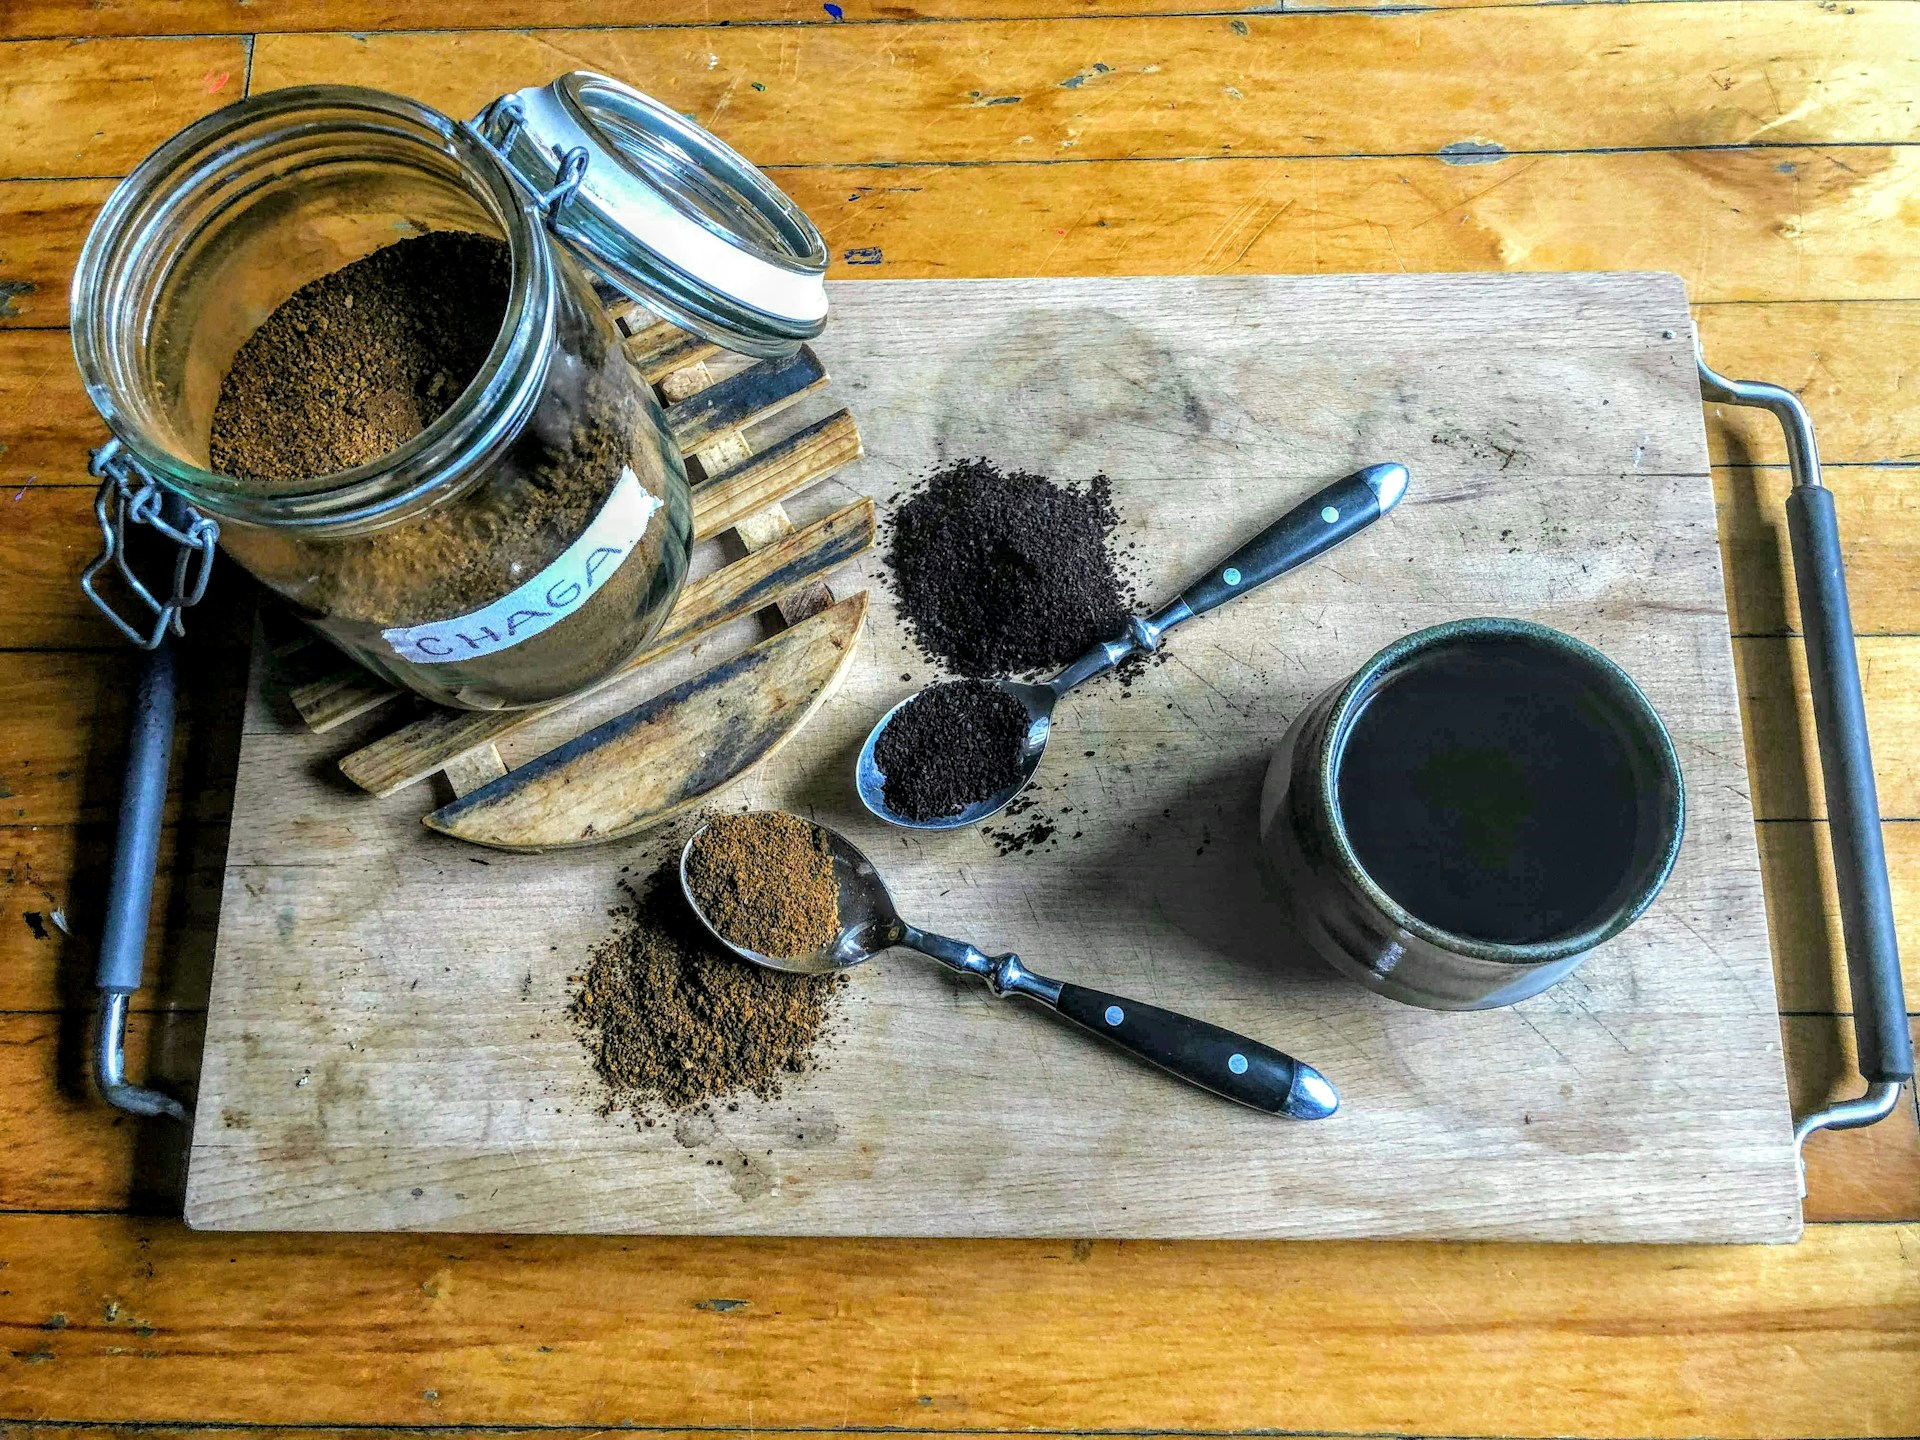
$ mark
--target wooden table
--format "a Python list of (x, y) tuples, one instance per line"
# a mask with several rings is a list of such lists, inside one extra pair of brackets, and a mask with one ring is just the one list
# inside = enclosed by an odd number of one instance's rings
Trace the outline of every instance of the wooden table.
[[(0, 1057), (7, 1100), (0, 1163), (0, 1419), (268, 1426), (276, 1436), (350, 1426), (686, 1430), (1171, 1431), (1455, 1435), (1914, 1435), (1920, 1419), (1920, 1135), (1911, 1098), (1881, 1127), (1814, 1142), (1805, 1241), (1767, 1250), (1367, 1245), (751, 1242), (193, 1236), (175, 1220), (169, 1135), (94, 1105), (82, 1084), (87, 990), (126, 701), (126, 654), (73, 586), (95, 545), (84, 451), (101, 433), (70, 364), (64, 295), (78, 244), (113, 179), (189, 119), (254, 89), (338, 79), (410, 93), (462, 115), (495, 94), (579, 65), (619, 74), (699, 117), (775, 172), (829, 237), (837, 274), (872, 276), (1611, 268), (1673, 268), (1688, 279), (1707, 353), (1721, 371), (1796, 385), (1813, 406), (1846, 537), (1911, 994), (1920, 996), (1920, 406), (1920, 7), (1908, 1), (1494, 5), (1186, 15), (1182, 0), (913, 0), (881, 7), (745, 0), (722, 27), (694, 0), (630, 8), (585, 0), (176, 0), (9, 0), (0, 55), (0, 616), (0, 814), (6, 825), (0, 941)], [(1845, 1037), (1845, 987), (1779, 502), (1787, 482), (1771, 420), (1710, 415), (1760, 845), (1768, 873), (1785, 1040), (1799, 1104), (1858, 1088)], [(199, 613), (162, 908), (133, 1037), (135, 1072), (192, 1073), (230, 773), (236, 638), (213, 605)]]

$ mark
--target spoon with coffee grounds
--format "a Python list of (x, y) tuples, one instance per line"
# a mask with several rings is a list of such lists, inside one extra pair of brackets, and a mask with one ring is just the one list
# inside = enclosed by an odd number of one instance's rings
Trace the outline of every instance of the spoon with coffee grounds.
[[(1407, 466), (1391, 462), (1369, 465), (1325, 487), (1245, 543), (1150, 617), (1131, 616), (1126, 634), (1095, 646), (1043, 684), (1002, 680), (987, 682), (1019, 703), (1026, 713), (1026, 729), (1012, 767), (1018, 778), (943, 814), (903, 804), (903, 791), (916, 792), (925, 787), (895, 785), (891, 796), (883, 757), (876, 754), (885, 730), (905, 711), (929, 692), (921, 691), (892, 707), (871, 730), (856, 761), (856, 789), (865, 807), (878, 818), (901, 827), (922, 830), (948, 830), (973, 825), (1001, 811), (1027, 787), (1038, 768), (1048, 740), (1054, 707), (1065, 693), (1117, 667), (1130, 656), (1154, 652), (1167, 631), (1320, 556), (1390, 512), (1404, 496), (1410, 478)], [(993, 723), (990, 708), (980, 707), (981, 726)]]
[(852, 968), (895, 946), (916, 950), (958, 973), (981, 977), (996, 996), (1020, 995), (1191, 1084), (1265, 1113), (1301, 1120), (1325, 1119), (1338, 1109), (1338, 1092), (1319, 1071), (1269, 1046), (1194, 1018), (1034, 973), (1013, 953), (990, 957), (968, 943), (918, 929), (902, 920), (876, 868), (856, 846), (833, 830), (813, 824), (832, 858), (841, 931), (829, 946), (799, 957), (773, 957), (736, 945), (707, 916), (689, 880), (688, 861), (705, 830), (704, 824), (689, 839), (680, 857), (680, 884), (690, 909), (714, 938), (736, 956), (769, 969), (820, 976)]

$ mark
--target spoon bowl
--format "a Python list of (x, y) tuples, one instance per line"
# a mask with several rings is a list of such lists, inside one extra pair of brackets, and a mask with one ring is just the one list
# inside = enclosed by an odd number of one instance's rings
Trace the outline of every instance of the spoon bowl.
[(900, 943), (906, 928), (879, 873), (865, 855), (842, 835), (824, 826), (811, 826), (825, 842), (833, 862), (841, 929), (832, 944), (802, 957), (772, 957), (733, 943), (715, 927), (696, 898), (689, 879), (689, 860), (699, 839), (710, 826), (710, 821), (697, 828), (683, 847), (679, 861), (679, 879), (683, 897), (703, 928), (732, 955), (763, 967), (797, 974), (830, 975), (853, 967)]
[(925, 691), (917, 692), (890, 708), (868, 734), (856, 763), (856, 790), (865, 808), (879, 819), (904, 828), (939, 831), (963, 828), (987, 819), (1004, 809), (1027, 787), (1038, 768), (1050, 736), (1051, 720), (1060, 692), (1050, 685), (998, 680), (989, 682), (1021, 703), (1028, 716), (1028, 727), (1017, 761), (1020, 776), (1014, 784), (951, 815), (927, 820), (909, 820), (888, 804), (885, 792), (887, 779), (874, 754), (883, 732), (896, 715)]

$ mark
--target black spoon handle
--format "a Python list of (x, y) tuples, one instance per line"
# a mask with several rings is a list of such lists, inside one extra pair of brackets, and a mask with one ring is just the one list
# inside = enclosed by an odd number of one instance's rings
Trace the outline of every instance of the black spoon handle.
[(1225, 1098), (1266, 1113), (1298, 1119), (1319, 1119), (1330, 1115), (1339, 1103), (1331, 1085), (1314, 1068), (1259, 1042), (1195, 1018), (1089, 988), (1063, 983), (1053, 1008), (1066, 1019), (1178, 1077)]
[(1322, 1119), (1334, 1113), (1339, 1100), (1331, 1084), (1315, 1068), (1249, 1038), (1191, 1017), (1084, 987), (1057, 981), (1029, 970), (1015, 953), (989, 957), (972, 944), (902, 924), (893, 942), (911, 948), (959, 972), (982, 978), (997, 996), (1020, 995), (1049, 1008), (1080, 1027), (1194, 1085), (1259, 1111), (1295, 1119)]
[(1319, 556), (1373, 523), (1397, 504), (1407, 485), (1407, 468), (1395, 463), (1367, 466), (1323, 488), (1235, 550), (1182, 592), (1178, 600), (1192, 616), (1202, 614)]

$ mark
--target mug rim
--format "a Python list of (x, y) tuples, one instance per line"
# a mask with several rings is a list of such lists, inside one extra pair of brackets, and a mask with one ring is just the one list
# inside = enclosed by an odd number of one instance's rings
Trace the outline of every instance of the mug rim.
[[(1429, 944), (1462, 956), (1519, 967), (1545, 964), (1589, 951), (1624, 931), (1647, 910), (1663, 888), (1677, 860), (1685, 831), (1685, 785), (1677, 754), (1663, 720), (1629, 674), (1600, 650), (1562, 631), (1533, 621), (1504, 617), (1475, 617), (1446, 622), (1406, 635), (1381, 649), (1344, 683), (1333, 700), (1315, 760), (1315, 800), (1328, 821), (1337, 862), (1343, 872), (1392, 923)], [(1661, 850), (1627, 900), (1599, 921), (1569, 935), (1541, 941), (1520, 943), (1486, 940), (1447, 930), (1412, 914), (1377, 883), (1353, 850), (1338, 802), (1338, 775), (1358, 698), (1369, 693), (1386, 674), (1433, 650), (1488, 639), (1517, 640), (1555, 652), (1595, 672), (1630, 721), (1638, 722), (1658, 767), (1670, 783), (1671, 803), (1662, 819), (1668, 828)]]

